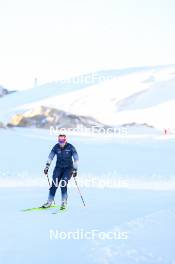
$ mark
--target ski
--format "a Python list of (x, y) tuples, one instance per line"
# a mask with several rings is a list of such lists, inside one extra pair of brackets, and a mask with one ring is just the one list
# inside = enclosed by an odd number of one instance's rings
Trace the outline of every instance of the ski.
[(68, 209), (69, 208), (61, 209), (60, 208), (52, 212), (52, 214), (59, 214), (67, 211)]
[(59, 208), (59, 206), (57, 205), (53, 205), (47, 208), (41, 207), (37, 207), (24, 209), (23, 208), (22, 212), (35, 211), (45, 210), (55, 208)]

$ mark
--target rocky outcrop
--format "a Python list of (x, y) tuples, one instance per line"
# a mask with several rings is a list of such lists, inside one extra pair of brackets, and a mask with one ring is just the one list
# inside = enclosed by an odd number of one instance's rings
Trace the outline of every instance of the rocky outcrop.
[(11, 93), (12, 93), (16, 91), (10, 91), (6, 89), (2, 86), (0, 86), (0, 97), (2, 97)]
[(3, 128), (5, 128), (4, 124), (0, 121), (0, 129)]
[(33, 109), (25, 111), (21, 113), (14, 115), (11, 119), (8, 124), (8, 127), (29, 127), (44, 128), (48, 128), (51, 126), (57, 126), (57, 128), (75, 128), (79, 126), (89, 128), (93, 126), (108, 128), (108, 127), (91, 117), (74, 115), (75, 114), (68, 113), (64, 111), (53, 108), (42, 106), (40, 106)]

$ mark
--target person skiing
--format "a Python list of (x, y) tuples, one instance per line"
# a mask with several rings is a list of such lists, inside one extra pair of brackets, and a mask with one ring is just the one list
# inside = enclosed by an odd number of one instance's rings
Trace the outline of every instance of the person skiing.
[(78, 163), (79, 159), (78, 154), (74, 146), (71, 144), (67, 142), (67, 138), (65, 134), (60, 134), (58, 137), (58, 142), (52, 149), (48, 157), (48, 158), (44, 172), (45, 175), (48, 175), (49, 168), (54, 157), (56, 154), (57, 158), (56, 165), (53, 172), (52, 181), (51, 188), (50, 186), (49, 192), (48, 199), (46, 203), (42, 205), (42, 208), (47, 208), (51, 206), (54, 201), (55, 194), (58, 187), (60, 184), (61, 192), (61, 205), (60, 209), (62, 210), (66, 208), (67, 204), (68, 195), (67, 192), (67, 185), (72, 176), (75, 177), (77, 176)]

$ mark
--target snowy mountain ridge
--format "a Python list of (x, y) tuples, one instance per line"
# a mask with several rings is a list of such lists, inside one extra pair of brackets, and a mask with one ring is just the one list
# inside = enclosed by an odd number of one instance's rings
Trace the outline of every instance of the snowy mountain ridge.
[(39, 106), (43, 106), (58, 109), (79, 116), (90, 116), (102, 123), (114, 126), (123, 125), (129, 123), (136, 123), (141, 124), (146, 123), (151, 126), (159, 128), (171, 127), (175, 128), (175, 122), (171, 114), (175, 106), (175, 65), (162, 66), (139, 68), (134, 68), (123, 70), (104, 71), (92, 74), (82, 76), (68, 80), (49, 84), (13, 94), (5, 98), (0, 98), (0, 120), (7, 122), (15, 115), (28, 110), (33, 109)]

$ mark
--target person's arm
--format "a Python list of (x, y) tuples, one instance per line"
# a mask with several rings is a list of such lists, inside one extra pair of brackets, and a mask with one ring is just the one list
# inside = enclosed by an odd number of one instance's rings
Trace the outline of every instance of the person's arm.
[(56, 144), (52, 149), (48, 157), (47, 164), (49, 164), (49, 167), (51, 163), (55, 156), (56, 152), (55, 150), (56, 146)]
[(45, 166), (44, 173), (47, 174), (48, 174), (48, 171), (52, 161), (53, 160), (56, 153), (55, 150), (55, 146), (54, 146), (51, 151), (48, 157), (48, 159), (46, 163), (46, 168)]
[(79, 157), (77, 152), (74, 146), (72, 146), (72, 150), (73, 164), (73, 170), (74, 168), (73, 173), (73, 177), (76, 177), (77, 175), (77, 171), (78, 167)]

